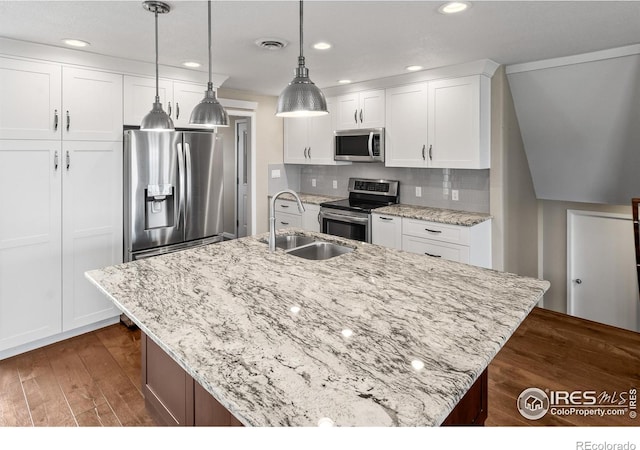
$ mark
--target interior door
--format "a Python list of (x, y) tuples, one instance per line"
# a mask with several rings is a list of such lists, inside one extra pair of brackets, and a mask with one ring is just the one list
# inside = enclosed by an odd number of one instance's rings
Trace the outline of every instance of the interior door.
[(635, 261), (632, 221), (630, 216), (624, 215), (569, 210), (567, 220), (567, 271), (568, 313), (575, 316), (634, 331), (640, 331), (640, 308), (638, 284)]
[(249, 203), (248, 199), (249, 185), (249, 170), (250, 166), (249, 161), (249, 140), (247, 120), (236, 120), (237, 163), (237, 199), (236, 203), (237, 207), (237, 225), (236, 236), (240, 238), (248, 235), (248, 213)]

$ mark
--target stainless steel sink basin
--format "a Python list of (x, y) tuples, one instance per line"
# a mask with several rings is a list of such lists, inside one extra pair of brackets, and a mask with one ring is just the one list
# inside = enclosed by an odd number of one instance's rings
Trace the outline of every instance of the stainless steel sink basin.
[(332, 243), (320, 241), (316, 241), (310, 244), (288, 250), (287, 253), (291, 255), (311, 260), (324, 260), (352, 252), (352, 248), (347, 247)]
[(295, 235), (283, 235), (281, 236), (276, 236), (276, 243), (275, 241), (276, 248), (287, 250), (313, 243), (315, 240), (314, 238), (309, 236)]

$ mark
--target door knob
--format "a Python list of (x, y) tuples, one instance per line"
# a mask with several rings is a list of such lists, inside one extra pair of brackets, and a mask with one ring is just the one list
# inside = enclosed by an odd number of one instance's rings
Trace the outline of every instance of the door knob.
[(579, 285), (580, 284), (582, 284), (582, 280), (581, 279), (577, 279), (576, 278), (575, 283)]

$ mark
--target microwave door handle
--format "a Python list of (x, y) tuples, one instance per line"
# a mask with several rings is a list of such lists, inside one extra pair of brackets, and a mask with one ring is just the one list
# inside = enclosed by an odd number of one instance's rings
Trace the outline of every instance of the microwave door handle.
[(368, 145), (368, 149), (369, 155), (372, 159), (374, 158), (373, 151), (373, 141), (374, 133), (372, 132), (369, 133)]
[(338, 220), (343, 221), (354, 223), (369, 223), (369, 217), (357, 217), (329, 212), (321, 211), (319, 215), (323, 218)]
[(177, 228), (180, 229), (180, 224), (181, 220), (185, 220), (186, 213), (184, 213), (185, 199), (184, 188), (185, 190), (185, 172), (183, 151), (182, 144), (178, 142), (177, 147), (178, 169), (178, 177), (179, 197), (178, 202), (177, 221)]

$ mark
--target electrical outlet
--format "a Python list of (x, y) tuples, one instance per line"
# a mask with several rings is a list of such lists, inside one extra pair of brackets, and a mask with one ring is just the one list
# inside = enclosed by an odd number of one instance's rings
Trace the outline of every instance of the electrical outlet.
[(338, 185), (337, 180), (333, 180), (333, 189), (337, 189), (338, 187)]
[(421, 197), (422, 195), (422, 191), (420, 186), (416, 186), (415, 189), (415, 196), (417, 197)]
[(275, 169), (271, 171), (271, 178), (274, 179), (279, 178), (281, 177), (281, 173), (279, 169)]
[(457, 190), (451, 190), (452, 198), (453, 201), (458, 201), (459, 199), (459, 191)]
[(313, 178), (312, 177), (311, 182), (312, 187), (316, 187), (316, 180), (317, 179)]

